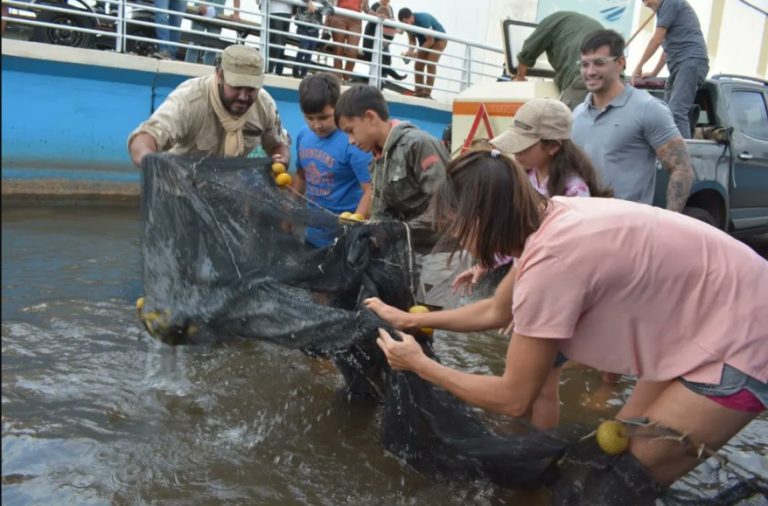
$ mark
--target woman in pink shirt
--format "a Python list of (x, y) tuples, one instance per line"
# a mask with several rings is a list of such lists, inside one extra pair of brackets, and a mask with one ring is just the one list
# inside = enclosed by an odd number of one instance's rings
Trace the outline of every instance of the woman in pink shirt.
[[(493, 297), (453, 310), (411, 315), (371, 298), (365, 304), (396, 328), (434, 327), (460, 331), (488, 330), (505, 326), (515, 317), (503, 376), (469, 374), (447, 367), (427, 357), (411, 335), (401, 333), (398, 342), (382, 329), (378, 342), (392, 368), (412, 371), (475, 406), (513, 416), (527, 416), (559, 352), (596, 369), (638, 376), (637, 385), (617, 418), (647, 417), (650, 421), (688, 435), (691, 441), (717, 450), (768, 405), (768, 263), (745, 245), (713, 227), (675, 212), (616, 199), (546, 198), (534, 190), (515, 162), (494, 152), (472, 152), (448, 165), (446, 181), (435, 196), (435, 215), (446, 240), (456, 240), (486, 267), (492, 265), (498, 252), (518, 258), (517, 266), (500, 283)], [(677, 440), (632, 436), (629, 451), (658, 483), (667, 485), (697, 465), (698, 457)]]

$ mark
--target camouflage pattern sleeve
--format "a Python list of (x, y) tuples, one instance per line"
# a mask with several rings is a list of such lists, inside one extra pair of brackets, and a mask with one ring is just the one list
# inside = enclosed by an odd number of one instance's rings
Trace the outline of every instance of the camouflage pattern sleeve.
[(448, 157), (442, 145), (433, 137), (425, 132), (421, 132), (420, 140), (412, 145), (412, 162), (413, 174), (417, 179), (424, 193), (430, 196), (434, 194), (445, 179), (446, 175), (445, 169), (448, 163)]

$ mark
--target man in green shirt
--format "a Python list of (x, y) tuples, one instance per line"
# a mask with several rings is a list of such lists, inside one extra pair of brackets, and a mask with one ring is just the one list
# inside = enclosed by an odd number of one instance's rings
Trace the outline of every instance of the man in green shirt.
[(582, 80), (577, 63), (581, 59), (580, 49), (581, 43), (587, 35), (604, 28), (599, 22), (588, 16), (574, 12), (560, 11), (544, 18), (533, 32), (526, 40), (521, 51), (517, 56), (518, 66), (515, 81), (525, 81), (528, 69), (535, 64), (536, 60), (542, 53), (546, 52), (548, 61), (555, 71), (555, 82), (561, 93), (560, 99), (572, 110), (586, 98), (587, 91)]

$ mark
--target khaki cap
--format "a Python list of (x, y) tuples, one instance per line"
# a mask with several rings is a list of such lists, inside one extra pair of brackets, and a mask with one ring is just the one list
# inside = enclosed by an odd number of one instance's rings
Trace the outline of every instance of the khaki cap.
[(254, 48), (246, 45), (231, 45), (223, 51), (221, 59), (221, 68), (223, 72), (224, 81), (230, 86), (235, 87), (240, 87), (261, 88), (264, 80), (264, 68), (263, 59), (259, 52)]
[(572, 116), (570, 109), (564, 104), (558, 100), (550, 98), (534, 98), (523, 105), (516, 113), (512, 125), (505, 132), (494, 138), (489, 142), (495, 147), (506, 154), (515, 154), (521, 152), (542, 140), (563, 140), (571, 138)]

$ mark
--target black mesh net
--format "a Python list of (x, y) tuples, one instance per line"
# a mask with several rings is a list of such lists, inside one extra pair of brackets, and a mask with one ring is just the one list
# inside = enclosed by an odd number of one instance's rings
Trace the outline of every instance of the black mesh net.
[[(269, 159), (226, 160), (212, 159), (195, 160), (163, 154), (145, 156), (142, 167), (143, 268), (145, 295), (139, 314), (149, 333), (169, 344), (197, 344), (236, 339), (259, 339), (333, 360), (345, 379), (350, 396), (377, 397), (383, 406), (381, 437), (384, 448), (421, 472), (440, 480), (484, 480), (502, 486), (536, 488), (550, 485), (554, 504), (650, 504), (661, 493), (631, 456), (610, 457), (600, 451), (586, 426), (571, 426), (543, 432), (527, 428), (514, 435), (497, 435), (484, 426), (468, 406), (413, 374), (391, 371), (375, 342), (377, 327), (388, 327), (372, 313), (360, 307), (362, 299), (376, 295), (389, 304), (405, 309), (413, 304), (414, 275), (412, 271), (409, 230), (400, 222), (353, 223), (339, 221), (338, 217), (319, 209), (311, 209), (289, 190), (277, 187)], [(323, 228), (336, 237), (332, 245), (319, 249), (305, 244), (303, 231), (308, 227)], [(428, 336), (416, 336), (427, 354), (434, 356)]]

